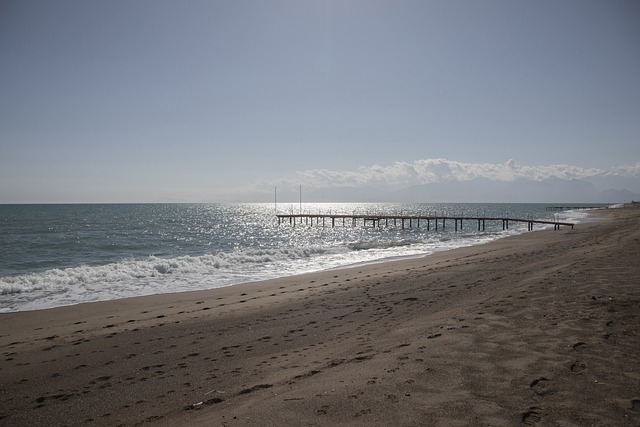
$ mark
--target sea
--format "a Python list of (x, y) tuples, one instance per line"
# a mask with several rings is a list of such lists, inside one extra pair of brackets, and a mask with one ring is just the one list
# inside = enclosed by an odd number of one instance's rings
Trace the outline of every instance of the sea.
[[(527, 232), (527, 224), (509, 223), (509, 230), (503, 230), (502, 222), (487, 222), (480, 232), (475, 221), (464, 222), (456, 231), (452, 220), (436, 231), (432, 221), (429, 231), (424, 223), (401, 226), (400, 222), (381, 223), (380, 227), (337, 220), (333, 228), (330, 222), (298, 222), (294, 227), (288, 220), (279, 222), (276, 214), (337, 214), (475, 216), (557, 220), (577, 223), (589, 219), (586, 210), (551, 210), (549, 204), (401, 204), (379, 203), (296, 203), (256, 204), (92, 204), (0, 205), (0, 312), (35, 310), (95, 301), (112, 300), (137, 296), (217, 288), (242, 283), (401, 258), (416, 257), (461, 247), (481, 244), (507, 236)], [(536, 225), (534, 231), (549, 227)]]

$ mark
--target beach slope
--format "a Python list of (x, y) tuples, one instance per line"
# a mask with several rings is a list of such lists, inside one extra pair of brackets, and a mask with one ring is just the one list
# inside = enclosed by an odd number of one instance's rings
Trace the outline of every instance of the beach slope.
[(627, 207), (597, 211), (598, 221), (578, 225), (573, 229), (540, 231), (416, 259), (375, 264), (205, 291), (153, 296), (27, 312), (0, 314), (0, 425), (84, 425), (321, 426), (592, 425), (640, 426), (640, 208)]

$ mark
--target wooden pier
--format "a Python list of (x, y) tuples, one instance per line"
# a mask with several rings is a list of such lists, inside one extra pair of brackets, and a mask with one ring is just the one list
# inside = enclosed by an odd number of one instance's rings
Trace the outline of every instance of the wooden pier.
[(598, 205), (596, 206), (547, 206), (546, 209), (547, 211), (564, 210), (588, 210), (595, 209), (608, 208), (608, 205)]
[(277, 214), (278, 224), (288, 221), (290, 225), (296, 226), (296, 224), (313, 226), (315, 221), (315, 225), (336, 227), (336, 223), (345, 227), (349, 223), (354, 227), (360, 222), (366, 227), (381, 227), (383, 223), (387, 228), (392, 221), (394, 227), (399, 225), (403, 230), (407, 226), (412, 229), (415, 224), (419, 229), (422, 220), (423, 228), (425, 223), (428, 231), (433, 227), (437, 231), (440, 223), (444, 231), (447, 221), (454, 221), (454, 231), (462, 230), (463, 221), (477, 222), (477, 231), (484, 231), (486, 222), (502, 222), (502, 230), (509, 230), (509, 222), (522, 223), (527, 223), (529, 232), (533, 230), (534, 224), (554, 225), (554, 230), (559, 230), (561, 226), (574, 227), (573, 223), (548, 220), (539, 220), (503, 217), (477, 217), (455, 216), (430, 216), (408, 215), (379, 215), (357, 214)]

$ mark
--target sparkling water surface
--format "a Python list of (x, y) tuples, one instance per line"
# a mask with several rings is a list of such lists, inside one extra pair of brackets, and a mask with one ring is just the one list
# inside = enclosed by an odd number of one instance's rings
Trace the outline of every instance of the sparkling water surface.
[(544, 204), (307, 204), (295, 204), (187, 204), (9, 205), (0, 205), (0, 312), (39, 309), (85, 302), (181, 291), (206, 289), (246, 282), (402, 257), (413, 257), (453, 248), (483, 243), (504, 236), (526, 232), (527, 225), (510, 223), (510, 230), (503, 231), (501, 222), (487, 223), (485, 231), (478, 231), (476, 222), (467, 222), (455, 233), (452, 220), (445, 228), (427, 230), (426, 225), (401, 228), (400, 224), (378, 227), (353, 226), (349, 220), (344, 227), (339, 219), (333, 228), (331, 223), (289, 226), (288, 220), (279, 225), (276, 214), (361, 214), (490, 216), (532, 219), (552, 219), (577, 222), (586, 218), (586, 211), (550, 211)]

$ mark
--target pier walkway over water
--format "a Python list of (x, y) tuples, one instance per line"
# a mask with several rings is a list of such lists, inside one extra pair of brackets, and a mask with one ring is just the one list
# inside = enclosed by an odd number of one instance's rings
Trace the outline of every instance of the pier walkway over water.
[(609, 206), (607, 205), (593, 205), (589, 206), (547, 206), (546, 209), (547, 211), (564, 210), (584, 210), (599, 209), (604, 208)]
[(550, 220), (540, 220), (504, 217), (454, 216), (389, 215), (345, 214), (277, 214), (278, 223), (287, 222), (293, 226), (297, 224), (314, 226), (314, 221), (316, 225), (336, 227), (336, 221), (344, 227), (349, 223), (354, 226), (361, 222), (364, 226), (376, 227), (387, 226), (391, 223), (397, 227), (399, 222), (402, 229), (406, 227), (413, 228), (414, 224), (418, 227), (425, 224), (429, 232), (433, 224), (435, 230), (438, 230), (439, 222), (444, 231), (447, 221), (453, 221), (455, 231), (462, 230), (463, 221), (477, 222), (477, 231), (484, 230), (486, 222), (502, 222), (502, 230), (508, 230), (510, 222), (527, 223), (529, 232), (533, 230), (534, 224), (553, 225), (555, 231), (564, 226), (574, 228), (573, 223)]

